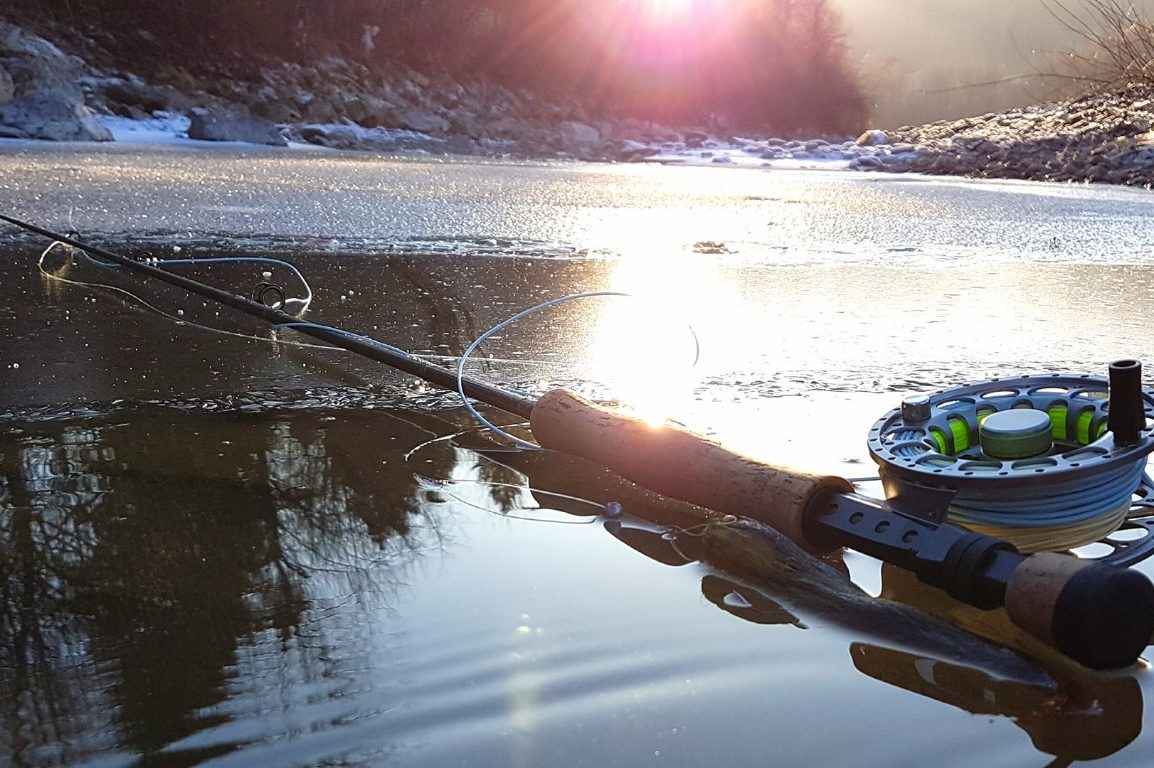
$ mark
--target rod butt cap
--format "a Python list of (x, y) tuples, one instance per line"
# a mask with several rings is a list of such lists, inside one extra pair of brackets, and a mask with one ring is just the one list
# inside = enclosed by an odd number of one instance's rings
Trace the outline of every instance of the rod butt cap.
[(1140, 572), (1053, 553), (1039, 553), (1028, 558), (1015, 571), (1007, 587), (1005, 605), (1012, 621), (1027, 632), (1052, 645), (1069, 657), (1092, 669), (1117, 669), (1133, 664), (1149, 643), (1154, 632), (1154, 584)]

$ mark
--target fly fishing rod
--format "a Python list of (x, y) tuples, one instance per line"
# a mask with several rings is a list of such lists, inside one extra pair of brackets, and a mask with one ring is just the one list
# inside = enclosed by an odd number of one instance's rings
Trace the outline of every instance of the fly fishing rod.
[[(167, 283), (265, 321), (276, 327), (289, 327), (298, 332), (385, 364), (446, 389), (455, 390), (459, 382), (454, 372), (367, 337), (330, 326), (304, 322), (279, 308), (281, 293), (261, 291), (261, 296), (268, 296), (274, 303), (270, 304), (217, 288), (158, 267), (73, 238), (0, 213), (0, 220), (147, 276)], [(529, 418), (535, 401), (531, 397), (469, 377), (463, 377), (461, 384), (467, 396), (524, 418)]]
[[(773, 466), (735, 452), (675, 424), (656, 426), (632, 415), (588, 401), (571, 392), (556, 389), (537, 398), (498, 387), (423, 360), (381, 342), (330, 326), (304, 323), (276, 306), (225, 291), (0, 213), (0, 220), (227, 306), (280, 327), (285, 327), (385, 364), (452, 391), (459, 388), (471, 398), (529, 420), (532, 435), (542, 447), (590, 460), (656, 493), (770, 525), (812, 553), (824, 554), (846, 546), (908, 570), (958, 599), (985, 610), (1004, 606), (1014, 624), (1091, 669), (1111, 669), (1133, 664), (1154, 636), (1154, 584), (1137, 570), (1052, 552), (1024, 554), (1009, 542), (942, 521), (941, 515), (918, 514), (918, 507), (942, 507), (954, 494), (919, 483), (906, 483), (902, 499), (890, 502), (858, 494), (847, 479)], [(1154, 444), (1143, 410), (1139, 365), (1119, 365), (1111, 368), (1111, 424), (1121, 424), (1116, 452), (1137, 451), (1135, 436)]]

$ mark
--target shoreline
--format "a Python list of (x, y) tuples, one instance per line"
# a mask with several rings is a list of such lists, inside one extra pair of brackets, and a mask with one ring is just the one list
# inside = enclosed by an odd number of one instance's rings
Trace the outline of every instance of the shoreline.
[(23, 28), (0, 22), (0, 139), (147, 143), (224, 142), (353, 150), (383, 154), (616, 162), (655, 162), (676, 165), (842, 170), (1075, 183), (1100, 183), (1152, 188), (1154, 178), (1154, 87), (1142, 86), (982, 115), (890, 130), (869, 129), (854, 137), (781, 137), (729, 127), (723, 118), (712, 115), (705, 126), (671, 126), (630, 118), (601, 118), (587, 114), (580, 104), (552, 104), (497, 84), (430, 77), (398, 64), (374, 70), (357, 61), (331, 56), (308, 67), (289, 62), (268, 62), (242, 77), (225, 71), (195, 75), (182, 67), (153, 83), (128, 70), (97, 67)]

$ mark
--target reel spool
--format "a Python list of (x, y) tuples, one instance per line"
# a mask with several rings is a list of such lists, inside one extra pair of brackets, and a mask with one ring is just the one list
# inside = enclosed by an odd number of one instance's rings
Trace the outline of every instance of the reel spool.
[(1023, 552), (1068, 550), (1099, 542), (1109, 547), (1101, 560), (1127, 566), (1154, 553), (1154, 484), (1145, 473), (1147, 457), (1154, 449), (1154, 390), (1141, 387), (1141, 363), (1121, 360), (1110, 365), (1110, 379), (1078, 374), (1021, 376), (976, 383), (925, 396), (912, 396), (873, 425), (867, 441), (891, 506), (908, 515), (938, 522), (946, 521), (1011, 542)]

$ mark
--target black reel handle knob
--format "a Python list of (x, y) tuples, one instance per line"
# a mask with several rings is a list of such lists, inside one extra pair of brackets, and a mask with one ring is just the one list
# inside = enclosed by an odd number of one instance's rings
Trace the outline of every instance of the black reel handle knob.
[(1136, 360), (1120, 360), (1109, 364), (1109, 408), (1107, 426), (1114, 436), (1116, 442), (1123, 445), (1135, 443), (1140, 439), (1140, 432), (1146, 425), (1141, 379), (1142, 373), (1142, 364)]

